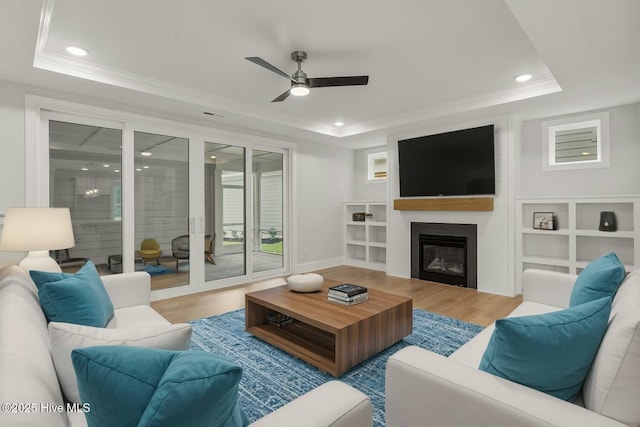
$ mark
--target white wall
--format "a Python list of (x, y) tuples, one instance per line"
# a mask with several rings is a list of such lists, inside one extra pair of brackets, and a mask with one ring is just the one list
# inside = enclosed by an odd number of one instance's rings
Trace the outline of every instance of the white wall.
[(0, 209), (16, 206), (23, 206), (25, 201), (25, 184), (24, 109), (25, 105), (24, 92), (20, 89), (0, 80), (0, 145), (2, 152), (0, 159), (0, 179), (2, 183), (0, 190)]
[(295, 206), (293, 236), (297, 245), (297, 271), (307, 271), (342, 264), (343, 242), (343, 201), (352, 199), (354, 178), (352, 168), (354, 154), (352, 150), (341, 149), (315, 143), (299, 143), (295, 155), (295, 176), (293, 182), (293, 190), (296, 195)]
[[(409, 135), (394, 135), (389, 138), (389, 201), (390, 207), (387, 240), (387, 274), (396, 276), (411, 277), (411, 222), (454, 223), (477, 224), (478, 240), (478, 290), (497, 294), (510, 295), (515, 294), (514, 279), (513, 225), (511, 220), (513, 208), (513, 172), (510, 166), (513, 159), (513, 136), (511, 120), (507, 118), (492, 119), (471, 123), (463, 123), (446, 128), (428, 129)], [(494, 201), (494, 210), (490, 212), (444, 212), (422, 211), (393, 211), (393, 200), (399, 197), (397, 141), (402, 139), (491, 124), (495, 124), (496, 186), (496, 195)]]
[[(0, 148), (1, 152), (0, 159), (0, 212), (4, 213), (5, 209), (9, 207), (22, 207), (25, 203), (25, 158), (24, 109), (25, 105), (24, 92), (21, 88), (17, 88), (7, 82), (0, 80)], [(20, 261), (26, 255), (22, 253), (6, 253), (0, 253), (0, 267)]]
[(353, 164), (354, 178), (354, 200), (361, 201), (382, 201), (386, 200), (387, 194), (387, 184), (388, 180), (376, 181), (371, 182), (367, 180), (367, 155), (372, 152), (387, 151), (387, 146), (380, 146), (369, 149), (362, 149), (354, 152), (354, 160)]
[(519, 196), (526, 197), (612, 195), (621, 195), (640, 194), (640, 169), (639, 165), (640, 155), (640, 109), (638, 103), (598, 111), (608, 111), (610, 115), (610, 168), (602, 168), (556, 171), (543, 171), (541, 166), (542, 134), (542, 121), (583, 115), (588, 112), (527, 121), (522, 124), (522, 137), (520, 163), (520, 187)]

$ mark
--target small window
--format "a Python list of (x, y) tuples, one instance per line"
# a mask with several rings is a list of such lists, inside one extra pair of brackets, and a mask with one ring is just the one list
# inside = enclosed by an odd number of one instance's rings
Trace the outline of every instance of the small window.
[(543, 129), (542, 146), (542, 164), (543, 170), (559, 170), (593, 168), (609, 167), (608, 113), (599, 113), (583, 116), (544, 122), (542, 124)]
[(367, 181), (373, 181), (386, 180), (387, 176), (387, 152), (386, 151), (382, 152), (371, 152), (367, 154)]

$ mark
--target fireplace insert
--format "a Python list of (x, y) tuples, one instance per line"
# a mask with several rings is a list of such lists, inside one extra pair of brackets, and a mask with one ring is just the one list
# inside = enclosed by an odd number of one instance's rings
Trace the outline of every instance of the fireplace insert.
[(411, 222), (411, 277), (435, 282), (477, 289), (477, 224), (430, 223)]
[(466, 244), (466, 237), (456, 236), (425, 235), (421, 234), (419, 239), (420, 251), (420, 279), (462, 286), (466, 286), (467, 255)]

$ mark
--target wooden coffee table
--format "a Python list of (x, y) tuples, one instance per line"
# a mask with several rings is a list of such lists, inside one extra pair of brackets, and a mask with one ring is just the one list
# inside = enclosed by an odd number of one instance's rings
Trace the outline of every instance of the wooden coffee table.
[[(368, 301), (351, 306), (344, 306), (327, 300), (328, 288), (340, 283), (326, 279), (321, 291), (313, 293), (297, 293), (290, 291), (286, 285), (254, 292), (246, 294), (246, 331), (336, 377), (342, 374), (352, 367), (392, 345), (411, 333), (412, 329), (412, 299), (387, 293), (373, 289), (368, 289), (369, 297)], [(293, 318), (292, 322), (278, 326), (269, 323), (268, 315), (280, 313)]]

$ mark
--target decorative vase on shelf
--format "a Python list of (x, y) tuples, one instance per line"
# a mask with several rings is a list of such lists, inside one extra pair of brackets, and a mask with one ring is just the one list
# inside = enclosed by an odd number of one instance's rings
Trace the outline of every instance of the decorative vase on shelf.
[(617, 226), (615, 213), (610, 211), (604, 211), (600, 213), (600, 220), (599, 231), (605, 231), (612, 232), (617, 230)]

